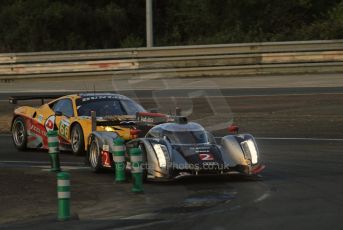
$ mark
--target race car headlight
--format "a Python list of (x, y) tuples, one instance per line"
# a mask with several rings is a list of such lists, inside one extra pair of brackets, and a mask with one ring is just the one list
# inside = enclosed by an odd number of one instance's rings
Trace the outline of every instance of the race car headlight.
[(113, 127), (107, 126), (105, 127), (105, 131), (110, 132), (115, 132), (115, 129)]
[(258, 155), (256, 147), (254, 142), (252, 141), (254, 140), (248, 140), (241, 142), (241, 145), (243, 149), (246, 156), (246, 158), (250, 158), (253, 165), (254, 164), (258, 163)]
[(167, 155), (168, 151), (166, 147), (166, 146), (159, 144), (153, 144), (153, 147), (158, 159), (159, 165), (162, 169), (162, 167), (166, 167), (167, 163), (165, 155), (166, 153)]

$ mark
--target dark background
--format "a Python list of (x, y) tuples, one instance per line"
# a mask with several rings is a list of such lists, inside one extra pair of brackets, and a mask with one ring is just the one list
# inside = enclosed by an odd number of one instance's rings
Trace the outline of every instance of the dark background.
[[(278, 41), (329, 39), (338, 39), (343, 38), (343, 1), (336, 0), (206, 0), (153, 0), (155, 46), (207, 44)], [(62, 50), (136, 47), (145, 46), (145, 0), (4, 0), (0, 0), (0, 52), (16, 52)]]

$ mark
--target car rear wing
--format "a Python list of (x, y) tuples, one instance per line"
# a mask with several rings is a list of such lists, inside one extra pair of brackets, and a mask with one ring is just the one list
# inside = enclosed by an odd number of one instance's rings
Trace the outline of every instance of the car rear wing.
[(9, 103), (12, 104), (17, 104), (18, 101), (38, 100), (41, 100), (41, 103), (44, 104), (46, 99), (55, 99), (60, 97), (63, 95), (20, 95), (18, 96), (10, 96), (9, 99)]
[(96, 113), (95, 111), (91, 111), (91, 123), (92, 131), (95, 131), (97, 126), (115, 126), (140, 127), (141, 129), (145, 129), (142, 127), (148, 128), (159, 124), (171, 122), (175, 122), (180, 124), (184, 124), (188, 122), (186, 117), (182, 116), (174, 115), (168, 115), (160, 113), (141, 112), (137, 113), (135, 117), (133, 117), (126, 119), (121, 119), (119, 118), (123, 116), (118, 116), (118, 119), (101, 120), (97, 120)]
[(97, 126), (127, 126), (131, 127), (136, 124), (136, 120), (135, 117), (134, 117), (130, 119), (118, 119), (110, 120), (112, 119), (106, 120), (97, 120), (95, 111), (91, 111), (91, 123), (92, 131), (95, 131)]
[(163, 123), (173, 122), (181, 124), (184, 124), (188, 122), (188, 121), (187, 117), (181, 115), (181, 109), (177, 107), (176, 110), (175, 115), (168, 115), (160, 113), (151, 113), (145, 112), (137, 113), (136, 117), (137, 121), (142, 122), (146, 124), (157, 125)]

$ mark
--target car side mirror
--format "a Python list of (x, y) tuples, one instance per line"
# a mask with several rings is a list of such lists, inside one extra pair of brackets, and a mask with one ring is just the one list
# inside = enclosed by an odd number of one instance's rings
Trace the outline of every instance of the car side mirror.
[(229, 126), (228, 129), (229, 132), (232, 133), (238, 134), (239, 130), (239, 127), (236, 125), (233, 124)]
[(215, 138), (212, 133), (211, 133), (207, 131), (206, 132), (207, 136), (210, 144), (216, 144), (216, 142)]
[(55, 111), (55, 116), (62, 116), (63, 115), (61, 111)]

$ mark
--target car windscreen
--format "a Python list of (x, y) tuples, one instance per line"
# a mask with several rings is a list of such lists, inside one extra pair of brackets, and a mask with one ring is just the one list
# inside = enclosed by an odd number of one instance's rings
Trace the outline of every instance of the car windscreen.
[(208, 138), (205, 132), (203, 131), (164, 131), (164, 135), (163, 133), (164, 138), (168, 140), (171, 144), (193, 144), (208, 143)]
[(114, 98), (106, 99), (86, 100), (82, 100), (82, 98), (76, 100), (76, 103), (78, 116), (89, 116), (91, 115), (91, 111), (95, 111), (97, 117), (101, 117), (117, 115), (134, 115), (138, 112), (144, 112), (145, 110), (138, 104), (133, 101), (126, 99), (112, 99)]

